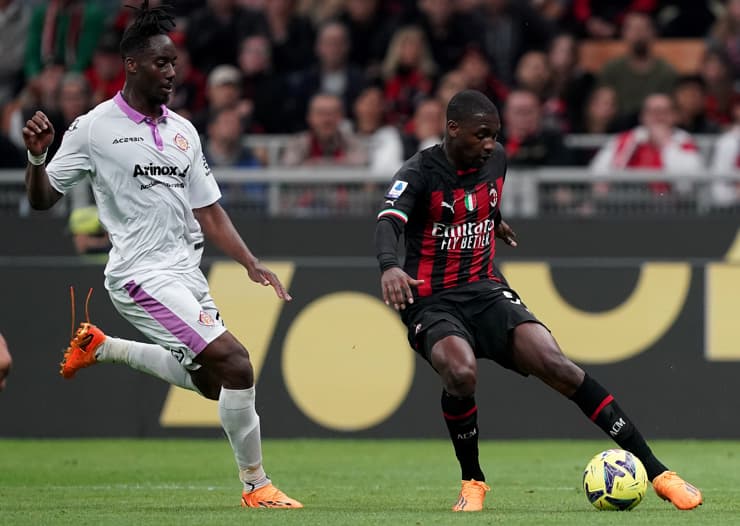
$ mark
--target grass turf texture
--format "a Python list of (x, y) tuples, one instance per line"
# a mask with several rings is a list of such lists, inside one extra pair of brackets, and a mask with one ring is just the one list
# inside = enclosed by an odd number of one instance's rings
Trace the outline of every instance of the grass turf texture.
[(459, 474), (451, 445), (444, 441), (268, 440), (264, 445), (266, 466), (275, 483), (306, 506), (303, 510), (246, 510), (239, 507), (240, 488), (228, 443), (224, 440), (0, 440), (0, 524), (17, 525), (149, 525), (220, 525), (239, 524), (322, 525), (533, 524), (599, 525), (604, 524), (674, 525), (737, 524), (740, 517), (740, 442), (712, 441), (655, 441), (652, 446), (662, 460), (704, 490), (705, 504), (696, 511), (680, 512), (658, 498), (650, 488), (644, 501), (632, 512), (598, 512), (590, 506), (581, 489), (582, 470), (593, 454), (612, 446), (609, 441), (489, 441), (480, 443), (482, 463), (492, 489), (482, 513), (458, 513), (449, 512), (459, 489)]

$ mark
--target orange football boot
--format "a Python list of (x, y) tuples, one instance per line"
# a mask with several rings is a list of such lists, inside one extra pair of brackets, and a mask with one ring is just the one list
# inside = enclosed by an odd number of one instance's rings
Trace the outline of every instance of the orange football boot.
[(452, 510), (456, 512), (461, 511), (467, 512), (482, 511), (486, 492), (490, 491), (491, 488), (483, 482), (470, 479), (472, 480), (463, 480), (461, 490), (457, 501)]
[(680, 510), (690, 510), (695, 508), (703, 503), (703, 499), (701, 491), (696, 487), (685, 481), (674, 472), (670, 471), (664, 471), (651, 482), (657, 495), (664, 500), (670, 501), (674, 506)]
[(241, 507), (260, 508), (269, 508), (292, 509), (303, 508), (302, 503), (289, 497), (271, 483), (249, 492), (243, 492), (241, 502)]
[(64, 352), (64, 357), (61, 363), (60, 373), (64, 378), (69, 379), (73, 377), (78, 370), (96, 364), (95, 350), (106, 340), (106, 336), (97, 326), (87, 323), (82, 323), (71, 340), (69, 346)]

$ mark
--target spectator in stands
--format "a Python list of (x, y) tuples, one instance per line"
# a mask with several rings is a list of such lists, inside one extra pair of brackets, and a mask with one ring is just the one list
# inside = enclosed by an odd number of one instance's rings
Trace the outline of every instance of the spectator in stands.
[(550, 73), (550, 94), (545, 103), (545, 118), (550, 121), (552, 127), (565, 133), (570, 132), (579, 127), (583, 121), (584, 107), (584, 101), (588, 100), (595, 83), (595, 78), (591, 73), (581, 70), (578, 65), (578, 45), (573, 35), (562, 33), (553, 39), (550, 45), (547, 56)]
[(467, 88), (479, 91), (486, 95), (497, 107), (501, 107), (505, 101), (510, 89), (494, 75), (491, 69), (490, 63), (482, 52), (476, 47), (469, 47), (463, 55), (457, 70), (463, 75)]
[(445, 74), (440, 80), (435, 91), (435, 96), (442, 106), (442, 107), (446, 108), (450, 100), (455, 94), (468, 88), (466, 76), (459, 70), (454, 70)]
[(548, 97), (550, 88), (551, 74), (548, 63), (546, 54), (541, 51), (529, 51), (522, 56), (517, 64), (515, 74), (515, 85), (517, 89), (529, 91), (536, 94), (541, 101), (545, 101)]
[(720, 131), (718, 124), (711, 121), (707, 118), (706, 111), (706, 104), (707, 96), (706, 87), (701, 76), (696, 75), (680, 77), (673, 91), (673, 95), (677, 112), (677, 126), (692, 134), (714, 134)]
[(382, 71), (385, 84), (385, 99), (390, 112), (389, 118), (391, 122), (402, 126), (410, 119), (418, 102), (432, 94), (433, 80), (437, 70), (423, 32), (418, 27), (408, 26), (400, 29), (395, 33), (392, 39), (382, 67)]
[(8, 136), (2, 131), (0, 131), (0, 169), (23, 168), (26, 164), (26, 157), (22, 149), (12, 142)]
[(358, 137), (365, 140), (368, 146), (369, 165), (372, 172), (392, 176), (403, 163), (403, 147), (399, 131), (396, 127), (386, 124), (385, 119), (383, 92), (381, 88), (376, 86), (369, 86), (359, 94), (355, 102), (354, 108), (355, 122), (355, 131)]
[(0, 110), (15, 97), (22, 88), (24, 59), (27, 31), (30, 17), (28, 9), (21, 0), (0, 0), (0, 47), (4, 59), (0, 62)]
[(208, 123), (213, 115), (224, 108), (230, 108), (237, 112), (243, 120), (250, 119), (253, 109), (252, 104), (242, 99), (241, 95), (242, 77), (240, 70), (233, 66), (225, 64), (214, 68), (208, 76), (206, 93), (207, 107), (193, 118), (193, 124), (200, 133), (206, 133)]
[(347, 27), (351, 42), (349, 60), (363, 69), (369, 78), (379, 77), (381, 64), (394, 31), (397, 25), (395, 18), (386, 16), (381, 12), (379, 0), (347, 0), (344, 8), (338, 18)]
[(659, 34), (664, 38), (704, 38), (708, 33), (715, 19), (714, 9), (716, 2), (691, 0), (660, 0), (658, 10), (655, 14), (655, 18), (658, 22)]
[(169, 108), (192, 121), (193, 116), (198, 114), (206, 108), (206, 78), (204, 74), (192, 65), (189, 52), (186, 46), (184, 32), (174, 32), (169, 35), (176, 48), (177, 56), (177, 61), (175, 72), (174, 89), (168, 104)]
[[(656, 93), (650, 95), (645, 99), (640, 116), (640, 125), (611, 139), (597, 154), (591, 164), (592, 172), (599, 174), (608, 174), (615, 171), (632, 169), (655, 170), (676, 174), (700, 174), (706, 169), (696, 143), (689, 133), (676, 127), (677, 117), (673, 99), (667, 94)], [(664, 182), (650, 182), (649, 187), (654, 194), (663, 195), (671, 192), (673, 186)], [(686, 188), (682, 187), (678, 189), (683, 192)]]
[(237, 5), (235, 0), (207, 0), (207, 5), (196, 11), (189, 18), (186, 30), (186, 43), (193, 65), (206, 75), (218, 65), (227, 64), (235, 65), (240, 42), (248, 35), (257, 33), (260, 29), (262, 20), (261, 14), (247, 10)]
[(32, 13), (27, 39), (25, 73), (27, 78), (32, 78), (40, 74), (48, 64), (62, 64), (68, 71), (82, 73), (89, 66), (98, 40), (104, 29), (105, 16), (101, 7), (95, 2), (84, 0), (52, 0), (36, 7)]
[(740, 0), (727, 0), (724, 11), (711, 30), (709, 41), (709, 45), (711, 49), (722, 53), (727, 57), (732, 69), (732, 75), (735, 80), (740, 80)]
[(408, 159), (419, 151), (441, 143), (444, 135), (445, 127), (445, 107), (441, 105), (440, 101), (435, 98), (429, 98), (419, 103), (414, 113), (413, 118), (406, 130), (402, 135), (404, 159)]
[(257, 133), (280, 133), (286, 130), (283, 120), (283, 113), (279, 110), (283, 104), (282, 84), (273, 70), (273, 64), (270, 43), (266, 36), (257, 34), (247, 37), (242, 41), (238, 60), (243, 79), (242, 90), (242, 97), (251, 102), (254, 108), (252, 117), (251, 128), (247, 131)]
[(318, 93), (311, 98), (307, 118), (309, 129), (294, 136), (286, 146), (281, 163), (289, 166), (310, 165), (366, 165), (368, 160), (367, 150), (354, 134), (346, 131), (341, 127), (344, 116), (342, 100), (334, 94)]
[(208, 162), (211, 167), (237, 167), (244, 168), (259, 167), (262, 163), (243, 142), (244, 136), (243, 120), (239, 117), (239, 112), (236, 108), (226, 107), (214, 112), (209, 121), (204, 146), (204, 153)]
[(120, 39), (116, 33), (110, 32), (102, 35), (94, 52), (91, 66), (85, 71), (85, 75), (90, 85), (93, 95), (94, 106), (103, 101), (114, 97), (116, 93), (122, 89), (125, 81), (125, 73), (119, 47)]
[[(733, 106), (734, 125), (719, 137), (715, 144), (713, 157), (711, 163), (711, 172), (716, 175), (738, 174), (740, 170), (740, 99), (735, 99)], [(740, 181), (717, 181), (712, 184), (711, 195), (713, 204), (719, 207), (733, 206), (740, 203)]]
[(618, 109), (616, 92), (610, 86), (600, 86), (593, 90), (587, 100), (585, 111), (582, 120), (574, 130), (575, 133), (588, 134), (611, 134), (617, 131), (615, 124)]
[(266, 2), (263, 10), (264, 18), (262, 23), (265, 33), (270, 41), (275, 70), (280, 73), (296, 71), (303, 69), (314, 61), (313, 52), (315, 37), (315, 32), (310, 20), (306, 17), (298, 14), (296, 7), (296, 0), (271, 0)]
[[(262, 164), (249, 147), (244, 144), (244, 128), (243, 121), (236, 109), (226, 107), (213, 113), (208, 124), (206, 136), (203, 146), (203, 152), (210, 167), (252, 168), (257, 168)], [(245, 206), (251, 210), (261, 210), (265, 208), (267, 197), (267, 189), (265, 184), (259, 183), (248, 183), (242, 184), (230, 182), (219, 182), (222, 191), (224, 206), (232, 206), (238, 203)]]
[(286, 91), (287, 95), (284, 104), (286, 119), (286, 129), (292, 131), (305, 128), (305, 120), (307, 103), (316, 93), (327, 93), (335, 95), (343, 101), (343, 113), (351, 115), (353, 102), (366, 84), (362, 70), (348, 61), (350, 40), (346, 27), (340, 22), (331, 21), (326, 23), (319, 29), (315, 50), (318, 58), (318, 64), (288, 77)]
[(559, 27), (565, 27), (567, 23), (570, 14), (569, 10), (572, 0), (531, 0), (531, 4), (540, 16), (554, 26)]
[(632, 12), (625, 16), (622, 31), (622, 37), (628, 48), (625, 55), (614, 59), (606, 64), (600, 73), (600, 82), (614, 88), (617, 94), (620, 118), (633, 121), (648, 94), (659, 92), (668, 93), (672, 91), (677, 75), (672, 66), (662, 59), (655, 56), (653, 50), (655, 32), (652, 20), (646, 13)]
[(724, 52), (710, 49), (706, 53), (701, 68), (700, 73), (707, 90), (706, 109), (707, 119), (718, 124), (722, 127), (732, 124), (731, 108), (734, 100), (738, 95), (735, 90), (729, 60)]
[(315, 26), (320, 26), (338, 16), (346, 0), (298, 0), (298, 12), (302, 15), (307, 17), (312, 21)]
[(533, 167), (566, 165), (570, 163), (571, 157), (570, 153), (563, 143), (561, 134), (557, 132), (543, 128), (541, 103), (537, 95), (529, 91), (521, 90), (513, 90), (508, 96), (503, 113), (503, 135), (500, 141), (506, 150), (509, 166), (516, 167)]
[(472, 14), (463, 12), (456, 9), (455, 3), (447, 0), (419, 0), (417, 4), (420, 12), (417, 22), (423, 31), (430, 48), (433, 59), (441, 71), (448, 71), (456, 67), (466, 49), (475, 38), (475, 34), (471, 29), (475, 24), (475, 20)]
[(7, 377), (10, 372), (12, 363), (12, 359), (6, 342), (1, 333), (0, 335), (0, 391), (4, 390), (6, 386)]
[[(617, 109), (616, 94), (613, 89), (607, 86), (600, 86), (593, 90), (588, 97), (582, 119), (571, 132), (578, 134), (611, 134), (617, 131), (615, 124)], [(574, 165), (587, 166), (599, 150), (599, 146), (588, 144), (571, 147)]]
[[(9, 126), (7, 130), (8, 137), (18, 148), (25, 149), (22, 133), (18, 132), (22, 129), (23, 125), (39, 108), (46, 113), (55, 129), (66, 130), (64, 123), (60, 121), (59, 104), (59, 94), (62, 79), (66, 73), (63, 64), (50, 64), (45, 66), (39, 75), (29, 80), (22, 91), (13, 103), (6, 109)], [(56, 141), (52, 146), (57, 147), (60, 141)], [(52, 151), (47, 153), (51, 157)]]
[(554, 25), (546, 20), (526, 2), (521, 2), (514, 0), (482, 0), (483, 14), (479, 22), (481, 27), (477, 40), (481, 42), (482, 50), (491, 62), (493, 75), (507, 85), (513, 85), (515, 67), (522, 55), (531, 50), (545, 50), (555, 31)]
[(573, 0), (573, 15), (579, 34), (591, 38), (615, 38), (620, 32), (620, 28), (630, 12), (644, 13), (648, 15), (652, 14), (658, 6), (658, 0)]

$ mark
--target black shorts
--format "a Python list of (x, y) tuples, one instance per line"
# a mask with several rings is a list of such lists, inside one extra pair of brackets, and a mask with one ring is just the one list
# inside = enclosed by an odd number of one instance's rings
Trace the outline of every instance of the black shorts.
[(483, 358), (492, 360), (504, 367), (521, 373), (514, 364), (510, 340), (511, 330), (522, 323), (533, 322), (543, 325), (527, 308), (514, 290), (489, 281), (487, 286), (468, 286), (439, 293), (415, 303), (402, 312), (402, 319), (407, 325), (409, 343), (414, 350), (431, 363), (431, 348), (441, 339), (451, 335), (459, 336), (470, 344), (477, 358)]

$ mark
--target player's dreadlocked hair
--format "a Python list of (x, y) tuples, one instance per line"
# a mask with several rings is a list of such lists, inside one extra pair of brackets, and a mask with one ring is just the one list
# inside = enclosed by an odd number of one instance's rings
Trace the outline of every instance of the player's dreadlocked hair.
[(447, 108), (446, 115), (447, 120), (452, 120), (459, 122), (469, 119), (474, 115), (479, 114), (498, 114), (497, 109), (491, 100), (485, 95), (477, 90), (468, 89), (457, 93), (451, 98)]
[(144, 0), (139, 8), (127, 4), (126, 7), (133, 9), (135, 13), (134, 21), (124, 32), (120, 45), (120, 50), (123, 57), (135, 54), (144, 49), (148, 45), (148, 41), (150, 37), (158, 35), (167, 34), (175, 27), (175, 21), (173, 16), (169, 12), (169, 6), (164, 5), (156, 7), (149, 7), (149, 0)]

